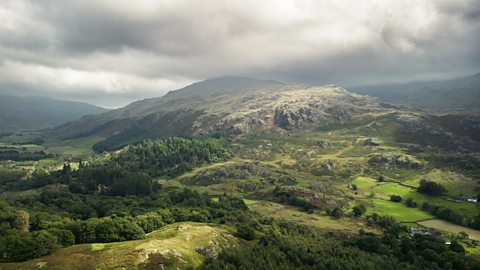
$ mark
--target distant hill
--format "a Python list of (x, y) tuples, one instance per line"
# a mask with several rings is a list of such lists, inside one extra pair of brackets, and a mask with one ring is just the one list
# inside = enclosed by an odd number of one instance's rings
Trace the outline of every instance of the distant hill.
[(85, 117), (79, 120), (62, 125), (46, 133), (46, 137), (56, 139), (73, 139), (92, 136), (106, 138), (94, 148), (98, 151), (116, 148), (148, 138), (171, 136), (189, 136), (216, 133), (224, 133), (231, 137), (239, 137), (254, 131), (274, 128), (291, 129), (316, 125), (333, 125), (361, 112), (381, 110), (380, 105), (371, 98), (350, 93), (343, 88), (331, 85), (319, 87), (300, 85), (287, 85), (276, 81), (239, 77), (221, 77), (198, 82), (181, 89), (170, 92), (163, 97), (141, 100), (119, 109), (110, 111), (101, 115)]
[[(198, 82), (181, 89), (170, 92), (163, 97), (147, 99), (134, 102), (125, 107), (97, 115), (84, 117), (49, 130), (43, 135), (45, 139), (60, 140), (78, 139), (87, 137), (104, 138), (92, 147), (97, 151), (113, 150), (149, 138), (176, 136), (218, 135), (223, 134), (234, 141), (253, 133), (269, 130), (289, 131), (294, 130), (334, 130), (344, 128), (350, 129), (363, 124), (373, 125), (377, 120), (385, 122), (377, 126), (397, 127), (395, 133), (399, 136), (408, 130), (405, 141), (412, 141), (411, 134), (415, 134), (416, 139), (426, 138), (430, 141), (434, 136), (442, 144), (452, 138), (441, 135), (445, 131), (456, 133), (471, 139), (458, 139), (458, 149), (466, 148), (464, 140), (476, 139), (478, 134), (478, 117), (471, 118), (461, 115), (446, 115), (442, 116), (415, 111), (388, 103), (381, 102), (371, 97), (350, 92), (343, 88), (333, 85), (316, 86), (300, 85), (288, 85), (274, 81), (239, 77), (223, 77)], [(457, 122), (464, 122), (462, 129), (458, 128)]]
[(353, 87), (349, 88), (351, 91), (380, 98), (382, 100), (390, 103), (406, 105), (413, 107), (431, 111), (442, 111), (480, 109), (480, 73), (466, 77), (443, 81), (413, 82), (402, 84), (395, 84), (368, 86)]
[(60, 100), (43, 97), (22, 97), (16, 96), (0, 95), (0, 132), (12, 132), (26, 130), (37, 130), (62, 124), (78, 119), (85, 115), (93, 115), (102, 113), (108, 110), (100, 107), (85, 103)]

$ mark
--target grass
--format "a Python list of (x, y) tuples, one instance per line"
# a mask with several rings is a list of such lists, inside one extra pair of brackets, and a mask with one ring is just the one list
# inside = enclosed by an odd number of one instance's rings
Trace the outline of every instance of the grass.
[[(471, 218), (478, 216), (478, 210), (476, 205), (472, 203), (462, 202), (455, 202), (447, 200), (445, 197), (430, 197), (419, 193), (413, 188), (405, 186), (392, 182), (380, 182), (367, 177), (357, 177), (351, 183), (357, 185), (357, 198), (366, 199), (373, 195), (374, 201), (372, 201), (374, 207), (378, 214), (387, 213), (391, 213), (390, 215), (395, 217), (401, 221), (415, 221), (415, 219), (407, 218), (402, 211), (403, 208), (411, 209), (416, 212), (426, 213), (418, 209), (405, 207), (403, 203), (406, 199), (411, 198), (420, 206), (424, 201), (439, 206), (449, 208), (462, 215)], [(400, 195), (403, 199), (402, 203), (394, 203), (389, 201), (390, 195)], [(392, 203), (399, 206), (397, 207), (390, 205)], [(402, 212), (398, 213), (393, 212), (398, 210)], [(413, 214), (416, 216), (421, 216), (417, 214)]]
[(377, 181), (371, 178), (365, 177), (361, 177), (361, 176), (356, 178), (351, 182), (356, 185), (358, 189), (363, 190), (368, 190), (374, 187), (378, 184)]
[(380, 199), (372, 199), (368, 201), (374, 206), (367, 209), (367, 214), (376, 213), (383, 216), (390, 216), (401, 222), (410, 222), (427, 219), (434, 218), (432, 215), (417, 208), (410, 208), (401, 203), (397, 203), (386, 200)]
[(243, 199), (244, 202), (247, 206), (252, 205), (258, 203), (258, 201), (254, 200), (247, 199)]
[(79, 139), (64, 140), (58, 141), (49, 141), (45, 142), (44, 146), (46, 151), (56, 154), (64, 156), (72, 156), (81, 157), (85, 158), (88, 157), (94, 153), (92, 147), (96, 143), (103, 139), (99, 137), (86, 137)]
[(366, 225), (363, 220), (350, 218), (335, 219), (331, 217), (320, 214), (317, 212), (309, 214), (294, 207), (282, 205), (277, 203), (263, 201), (259, 201), (251, 206), (250, 204), (250, 209), (266, 217), (270, 217), (282, 220), (286, 220), (323, 230), (335, 232), (336, 231), (350, 233), (357, 233), (359, 229), (363, 229), (366, 231), (377, 232), (375, 229)]
[(212, 248), (215, 242), (220, 248), (238, 244), (239, 240), (232, 236), (229, 227), (216, 225), (188, 222), (168, 225), (147, 235), (146, 239), (104, 244), (86, 244), (76, 245), (61, 249), (50, 255), (25, 262), (0, 264), (0, 270), (38, 269), (41, 265), (43, 269), (59, 270), (80, 269), (137, 269), (138, 265), (147, 261), (151, 253), (161, 254), (174, 264), (165, 266), (169, 269), (174, 269), (178, 268), (183, 269), (187, 266), (197, 267), (204, 261), (204, 256), (196, 251), (197, 247)]
[(460, 226), (444, 220), (437, 219), (433, 219), (431, 220), (423, 221), (417, 223), (419, 224), (426, 227), (430, 227), (436, 229), (440, 231), (457, 234), (462, 231), (467, 233), (468, 234), (470, 239), (476, 240), (480, 240), (480, 231), (476, 230), (466, 227)]
[(99, 251), (105, 248), (105, 244), (101, 243), (93, 243), (95, 244), (91, 244), (91, 251)]

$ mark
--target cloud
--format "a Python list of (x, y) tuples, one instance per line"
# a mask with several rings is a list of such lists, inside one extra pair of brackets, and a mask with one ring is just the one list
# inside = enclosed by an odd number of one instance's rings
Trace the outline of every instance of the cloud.
[(103, 101), (102, 105), (117, 106), (138, 98), (156, 96), (198, 80), (225, 75), (240, 75), (274, 79), (287, 82), (316, 84), (332, 82), (347, 85), (452, 77), (478, 72), (480, 65), (480, 41), (476, 33), (480, 33), (480, 2), (473, 0), (437, 0), (329, 1), (300, 0), (191, 1), (181, 0), (161, 1), (147, 0), (134, 2), (124, 1), (89, 0), (79, 1), (48, 0), (42, 1), (3, 1), (0, 5), (0, 16), (5, 23), (0, 25), (0, 90), (28, 94), (49, 95), (92, 102)]

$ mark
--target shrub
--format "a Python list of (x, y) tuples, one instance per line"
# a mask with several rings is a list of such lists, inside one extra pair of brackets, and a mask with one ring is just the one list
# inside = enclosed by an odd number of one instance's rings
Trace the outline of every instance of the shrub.
[(390, 201), (395, 202), (400, 202), (402, 201), (402, 197), (398, 195), (391, 195), (390, 197)]
[(354, 216), (359, 217), (363, 215), (366, 211), (366, 207), (363, 205), (357, 205), (355, 206), (354, 206), (352, 210), (353, 210), (353, 212)]
[(417, 203), (411, 198), (408, 198), (405, 203), (405, 204), (407, 207), (411, 207), (412, 208), (417, 207)]

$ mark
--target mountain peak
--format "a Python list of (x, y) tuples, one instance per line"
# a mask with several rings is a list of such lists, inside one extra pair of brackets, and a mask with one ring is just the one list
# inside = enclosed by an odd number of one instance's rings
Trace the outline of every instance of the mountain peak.
[(272, 80), (265, 80), (247, 77), (237, 76), (224, 76), (222, 77), (211, 78), (203, 81), (197, 82), (178, 90), (171, 91), (164, 97), (178, 98), (192, 96), (206, 96), (230, 93), (245, 92), (255, 90), (271, 89), (277, 87), (284, 86), (285, 84)]

